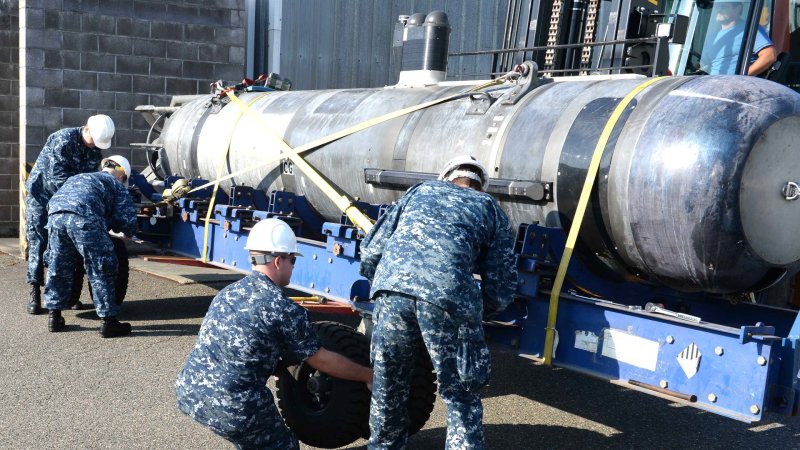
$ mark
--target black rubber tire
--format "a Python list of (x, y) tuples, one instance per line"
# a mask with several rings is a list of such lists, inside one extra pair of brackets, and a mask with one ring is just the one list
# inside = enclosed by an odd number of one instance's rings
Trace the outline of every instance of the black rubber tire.
[[(85, 274), (85, 270), (82, 264), (78, 264), (75, 268), (75, 272), (72, 285), (72, 290), (70, 298), (68, 305), (71, 308), (79, 302), (81, 296), (83, 283)], [(88, 289), (91, 289), (90, 285)]]
[(427, 351), (422, 344), (420, 350), (418, 350), (415, 362), (415, 371), (413, 376), (409, 402), (409, 435), (413, 435), (422, 429), (428, 420), (433, 409), (436, 397), (437, 386), (436, 381), (436, 376), (429, 356)]
[[(277, 373), (278, 377), (277, 388), (278, 406), (286, 423), (301, 441), (312, 446), (324, 448), (335, 448), (349, 444), (361, 437), (367, 438), (369, 434), (369, 413), (370, 393), (363, 384), (334, 378), (317, 371), (305, 363), (280, 369)], [(314, 324), (324, 348), (344, 355), (361, 364), (369, 364), (369, 342), (367, 338), (350, 327), (334, 322), (315, 322)], [(433, 408), (436, 389), (435, 378), (429, 358), (418, 358), (409, 405), (410, 422), (409, 435), (419, 431), (427, 421)], [(308, 381), (314, 377), (321, 378), (327, 388), (315, 394), (308, 390)]]
[(116, 304), (121, 305), (126, 297), (128, 288), (130, 267), (129, 266), (129, 256), (124, 239), (112, 237), (112, 242), (114, 245), (114, 249), (118, 264), (117, 278), (115, 283), (116, 293)]
[[(116, 292), (115, 299), (117, 304), (121, 305), (127, 293), (129, 281), (129, 262), (127, 249), (123, 239), (111, 237), (114, 247), (114, 251), (118, 261), (118, 267), (117, 276), (115, 282)], [(80, 264), (76, 266), (75, 275), (73, 281), (72, 295), (70, 299), (69, 306), (74, 306), (80, 299), (85, 271), (83, 265)], [(93, 296), (91, 286), (87, 281), (90, 297), (93, 302)]]
[[(326, 448), (335, 448), (349, 444), (363, 435), (366, 427), (368, 435), (368, 424), (370, 393), (364, 384), (330, 377), (305, 363), (287, 367), (278, 372), (277, 390), (278, 406), (287, 425), (296, 435), (300, 441), (312, 446)], [(365, 337), (351, 328), (335, 322), (317, 322), (313, 324), (324, 348), (341, 354), (361, 364), (369, 365), (369, 343)], [(309, 384), (319, 380), (326, 386), (315, 394), (309, 390)]]

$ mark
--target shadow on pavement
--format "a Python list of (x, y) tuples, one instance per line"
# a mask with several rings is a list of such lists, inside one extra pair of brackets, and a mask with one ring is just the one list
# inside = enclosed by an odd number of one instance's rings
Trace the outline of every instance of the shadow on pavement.
[[(601, 448), (605, 446), (603, 439), (610, 439), (597, 432), (583, 429), (546, 425), (506, 424), (500, 425), (488, 424), (484, 426), (485, 446), (487, 450), (495, 449), (500, 450), (546, 448), (571, 449)], [(444, 447), (447, 430), (443, 427), (429, 429), (424, 429), (409, 438), (407, 444), (408, 449), (439, 449)], [(367, 450), (366, 446), (352, 447), (358, 450)]]
[(212, 296), (195, 296), (191, 297), (182, 297), (125, 301), (122, 305), (120, 316), (121, 319), (133, 321), (169, 321), (187, 319), (201, 319), (205, 316), (209, 306), (213, 298)]
[[(212, 300), (213, 296), (194, 296), (192, 297), (182, 297), (158, 299), (134, 300), (127, 300), (123, 302), (119, 318), (123, 321), (129, 321), (133, 323), (133, 335), (162, 336), (172, 336), (195, 335), (199, 332), (201, 320), (205, 315)], [(93, 309), (76, 313), (76, 317), (87, 320), (99, 321)]]

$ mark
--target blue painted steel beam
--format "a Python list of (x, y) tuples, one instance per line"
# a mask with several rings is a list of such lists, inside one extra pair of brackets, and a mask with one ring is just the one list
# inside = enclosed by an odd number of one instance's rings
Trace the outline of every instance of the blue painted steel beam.
[[(767, 405), (766, 393), (770, 371), (775, 369), (775, 360), (771, 365), (773, 345), (778, 341), (758, 338), (745, 343), (741, 342), (739, 329), (711, 324), (694, 324), (625, 307), (575, 298), (561, 297), (556, 327), (558, 338), (554, 359), (555, 365), (579, 370), (608, 380), (619, 380), (654, 387), (643, 389), (663, 394), (677, 401), (743, 421), (752, 422), (760, 420)], [(521, 352), (538, 359), (543, 357), (548, 296), (528, 300), (527, 309), (528, 317), (523, 321), (520, 340)]]

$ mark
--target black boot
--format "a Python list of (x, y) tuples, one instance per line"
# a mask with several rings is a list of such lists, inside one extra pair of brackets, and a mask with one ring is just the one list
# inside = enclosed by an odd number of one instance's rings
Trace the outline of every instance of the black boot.
[(116, 317), (106, 317), (101, 319), (100, 334), (102, 338), (110, 338), (128, 335), (131, 333), (132, 328), (130, 323), (119, 322)]
[(38, 284), (33, 283), (29, 285), (31, 286), (30, 298), (29, 302), (27, 306), (27, 311), (29, 314), (36, 315), (41, 314), (43, 311), (41, 305), (41, 297), (40, 288)]
[(65, 326), (65, 321), (61, 314), (61, 310), (53, 310), (49, 312), (48, 325), (48, 330), (51, 332), (59, 332), (64, 330)]

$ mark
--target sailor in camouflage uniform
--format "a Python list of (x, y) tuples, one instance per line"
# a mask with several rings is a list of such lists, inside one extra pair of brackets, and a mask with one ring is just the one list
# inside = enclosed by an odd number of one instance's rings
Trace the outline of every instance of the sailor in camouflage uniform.
[[(475, 158), (465, 155), (454, 158), (436, 181), (427, 181), (413, 187), (381, 217), (361, 244), (361, 273), (371, 281), (371, 294), (375, 302), (371, 355), (375, 376), (370, 415), (370, 449), (396, 449), (405, 447), (408, 427), (407, 408), (416, 351), (424, 341), (436, 371), (440, 396), (447, 405), (447, 449), (480, 449), (484, 446), (481, 401), (478, 391), (489, 379), (489, 352), (483, 335), (482, 318), (500, 312), (513, 300), (517, 278), (512, 235), (508, 219), (494, 198), (483, 192), (488, 181), (486, 171)], [(482, 276), (480, 285), (474, 280), (473, 273)]]
[(285, 222), (273, 218), (259, 221), (251, 231), (245, 248), (249, 250), (253, 269), (251, 274), (221, 290), (213, 300), (201, 327), (197, 342), (175, 384), (178, 407), (183, 412), (240, 448), (285, 450), (298, 448), (298, 442), (279, 414), (267, 385), (268, 377), (275, 372), (279, 358), (304, 361), (313, 367), (335, 377), (364, 382), (371, 386), (372, 370), (323, 348), (309, 320), (307, 311), (286, 297), (281, 288), (289, 284), (298, 252), (294, 233)]
[(44, 284), (43, 254), (47, 246), (47, 205), (49, 200), (68, 178), (76, 174), (97, 171), (102, 158), (100, 149), (106, 149), (110, 147), (115, 128), (112, 120), (107, 115), (96, 115), (89, 118), (85, 126), (59, 130), (49, 136), (45, 145), (37, 158), (26, 184), (27, 193), (26, 206), (26, 223), (25, 228), (28, 247), (28, 264), (27, 281), (31, 286), (31, 293), (27, 311), (31, 314), (41, 314), (41, 301), (40, 286)]
[(101, 318), (100, 335), (105, 338), (121, 336), (131, 333), (131, 324), (118, 322), (119, 306), (116, 301), (115, 288), (117, 260), (108, 230), (132, 236), (137, 230), (136, 209), (125, 185), (131, 167), (124, 157), (116, 155), (103, 160), (101, 164), (102, 171), (75, 175), (69, 178), (48, 203), (49, 217), (47, 227), (49, 235), (48, 259), (48, 278), (45, 290), (45, 306), (50, 310), (48, 327), (51, 332), (62, 331), (66, 325), (60, 311), (68, 306), (72, 291), (75, 267), (83, 262), (91, 286), (97, 315)]

